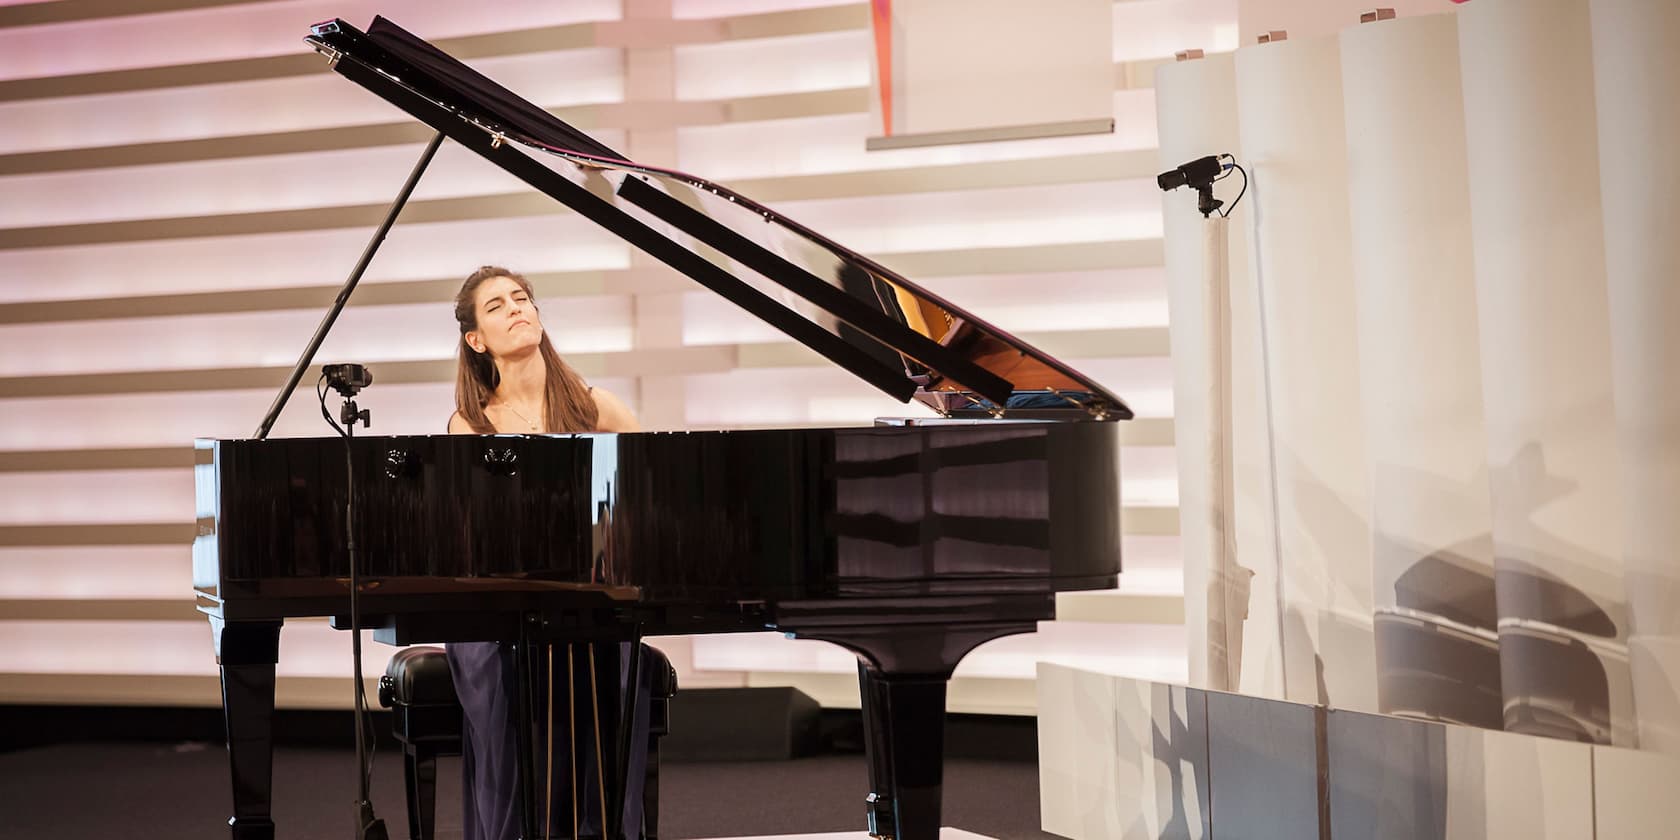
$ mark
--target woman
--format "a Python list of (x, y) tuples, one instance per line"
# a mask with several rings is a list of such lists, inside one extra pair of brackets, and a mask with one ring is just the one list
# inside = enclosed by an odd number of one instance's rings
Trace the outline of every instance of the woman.
[[(447, 429), (458, 434), (601, 432), (638, 432), (638, 421), (624, 403), (604, 389), (591, 387), (561, 359), (544, 330), (528, 280), (502, 267), (485, 266), (469, 275), (455, 299), (455, 314), (461, 334), (456, 385), (456, 408)], [(514, 840), (520, 836), (515, 701), (517, 686), (511, 651), (496, 642), (448, 645), (452, 677), (465, 712), (463, 747), (463, 827), (465, 840)], [(569, 821), (574, 790), (583, 789), (583, 828), (589, 833), (600, 834), (598, 779), (587, 761), (572, 779), (569, 743), (556, 748), (565, 757), (550, 764), (548, 792), (535, 803), (540, 821), (547, 819), (552, 836), (573, 836)], [(638, 770), (630, 768), (631, 795), (626, 797), (625, 829), (628, 836), (637, 836), (641, 821)], [(597, 644), (596, 650), (618, 662), (617, 650)], [(588, 734), (590, 719), (579, 717), (576, 731)], [(563, 738), (570, 728), (557, 719), (554, 733)], [(638, 720), (638, 740), (645, 743), (646, 721)], [(646, 703), (638, 702), (639, 717), (645, 717)], [(592, 743), (578, 745), (592, 754)]]
[(633, 414), (614, 394), (587, 385), (558, 355), (542, 326), (529, 283), (523, 276), (496, 266), (484, 266), (468, 277), (455, 299), (455, 314), (461, 334), (456, 385), (456, 409), (447, 428), (452, 433), (632, 432), (641, 430)]

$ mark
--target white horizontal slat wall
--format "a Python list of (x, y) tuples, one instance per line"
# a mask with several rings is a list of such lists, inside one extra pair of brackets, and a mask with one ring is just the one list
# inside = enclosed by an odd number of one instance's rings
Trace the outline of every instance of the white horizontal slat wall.
[[(309, 23), (338, 15), (361, 27), (382, 6), (362, 1), (278, 0), (153, 13), (61, 14), (49, 22), (0, 5), (0, 651), (0, 702), (218, 704), (208, 629), (191, 608), (188, 540), (192, 531), (191, 439), (248, 436), (423, 145), (427, 130), (329, 70), (300, 44)], [(655, 162), (721, 180), (917, 280), (1071, 363), (1127, 398), (1141, 418), (1123, 428), (1126, 573), (1118, 591), (1065, 598), (1066, 620), (985, 648), (964, 665), (952, 709), (1030, 713), (1035, 661), (1082, 662), (1148, 679), (1182, 678), (1183, 656), (1160, 207), (1153, 185), (1155, 113), (1149, 68), (1184, 46), (1234, 47), (1235, 5), (1224, 0), (1153, 0), (1115, 3), (1115, 134), (867, 153), (868, 4), (816, 0), (674, 0), (662, 24), (635, 1), (461, 3), (404, 3), (394, 19), (616, 148), (669, 150)], [(446, 143), (317, 361), (366, 361), (382, 376), (364, 396), (379, 434), (437, 433), (450, 410), (454, 336), (448, 305), (456, 281), (481, 263), (502, 263), (534, 277), (557, 345), (588, 378), (633, 402), (680, 407), (665, 427), (704, 428), (866, 424), (875, 416), (913, 413), (677, 275), (640, 264), (625, 244)], [(836, 651), (772, 637), (671, 643), (692, 684), (797, 684), (844, 706), (849, 665)], [(284, 631), (281, 705), (348, 706), (349, 637), (304, 620)], [(639, 50), (667, 50), (676, 69), (674, 96), (640, 96), (629, 75), (631, 38)], [(325, 434), (310, 398), (299, 396), (282, 416), (275, 435)], [(653, 322), (648, 303), (669, 300), (675, 321)], [(370, 645), (366, 667), (376, 674), (389, 650)]]

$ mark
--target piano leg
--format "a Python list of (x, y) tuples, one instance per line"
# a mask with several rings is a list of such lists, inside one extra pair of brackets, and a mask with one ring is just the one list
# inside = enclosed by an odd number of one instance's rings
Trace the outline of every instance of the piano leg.
[(229, 822), (232, 840), (273, 840), (275, 832), (271, 809), (275, 677), (281, 621), (228, 622), (212, 616), (211, 621), (214, 643), (221, 671), (224, 714), (232, 782), (234, 813)]
[(868, 833), (876, 837), (916, 840), (936, 838), (941, 824), (944, 717), (947, 678), (943, 676), (896, 676), (883, 673), (860, 659), (859, 676), (866, 750), (869, 758), (871, 792), (867, 798)]

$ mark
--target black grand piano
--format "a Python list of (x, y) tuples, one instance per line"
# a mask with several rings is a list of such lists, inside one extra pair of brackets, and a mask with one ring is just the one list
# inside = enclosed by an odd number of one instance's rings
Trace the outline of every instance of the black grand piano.
[[(348, 626), (352, 575), (345, 539), (348, 522), (356, 538), (356, 618), (388, 644), (496, 640), (524, 649), (561, 642), (636, 639), (643, 635), (773, 630), (839, 644), (857, 654), (870, 770), (867, 824), (876, 836), (923, 840), (939, 832), (945, 686), (957, 662), (977, 645), (1053, 617), (1055, 592), (1113, 587), (1120, 561), (1117, 421), (1132, 417), (1124, 402), (1069, 367), (887, 269), (716, 183), (631, 161), (382, 18), (364, 33), (340, 20), (317, 24), (306, 39), (337, 72), (437, 130), (386, 223), (387, 228), (441, 141), (456, 141), (901, 401), (919, 400), (938, 416), (852, 428), (587, 434), (266, 439), (267, 421), (254, 439), (199, 441), (194, 572), (198, 608), (210, 618), (221, 672), (234, 793), (233, 837), (271, 839), (271, 726), (280, 631), (287, 618), (324, 616)], [(332, 322), (329, 315), (299, 370)], [(347, 288), (367, 264), (383, 228)]]

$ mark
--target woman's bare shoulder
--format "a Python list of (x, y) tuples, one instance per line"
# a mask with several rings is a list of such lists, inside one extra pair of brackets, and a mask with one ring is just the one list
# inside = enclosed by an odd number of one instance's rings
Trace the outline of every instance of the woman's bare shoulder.
[(473, 434), (475, 433), (466, 419), (457, 411), (450, 416), (447, 426), (448, 433), (453, 434)]
[(597, 428), (603, 432), (633, 432), (641, 430), (638, 420), (628, 406), (614, 394), (604, 388), (592, 387), (590, 393), (596, 404), (598, 413)]

